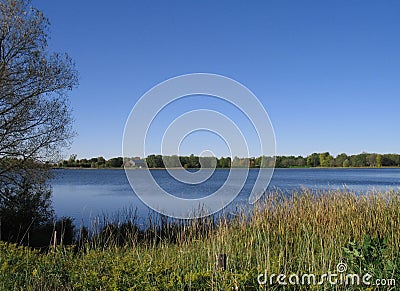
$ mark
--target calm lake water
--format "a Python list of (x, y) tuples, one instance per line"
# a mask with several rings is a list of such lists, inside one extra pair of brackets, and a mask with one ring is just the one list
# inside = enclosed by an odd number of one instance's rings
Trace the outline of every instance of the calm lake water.
[[(86, 225), (98, 215), (114, 216), (119, 212), (126, 213), (127, 209), (137, 209), (137, 216), (145, 218), (149, 215), (149, 209), (140, 200), (132, 190), (126, 177), (124, 170), (79, 170), (57, 169), (51, 183), (53, 188), (53, 206), (58, 217), (67, 216), (74, 218), (77, 224), (83, 223)], [(361, 193), (374, 190), (400, 190), (400, 169), (276, 169), (267, 190), (277, 190), (288, 192), (306, 187), (313, 189), (347, 189)], [(179, 197), (190, 198), (204, 197), (219, 188), (224, 182), (230, 171), (219, 169), (205, 182), (198, 185), (187, 185), (176, 181), (164, 170), (152, 170), (153, 177), (166, 191)], [(257, 169), (252, 169), (241, 192), (230, 206), (241, 204), (247, 204), (249, 194), (258, 173)]]

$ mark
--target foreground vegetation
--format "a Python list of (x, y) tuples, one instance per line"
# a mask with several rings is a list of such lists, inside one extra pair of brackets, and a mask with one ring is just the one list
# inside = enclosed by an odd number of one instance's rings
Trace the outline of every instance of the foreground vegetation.
[[(146, 230), (141, 230), (133, 223), (110, 224), (89, 238), (82, 236), (77, 245), (65, 246), (60, 244), (45, 251), (32, 250), (26, 247), (0, 242), (0, 290), (198, 290), (258, 290), (267, 286), (269, 290), (281, 290), (276, 281), (271, 285), (260, 286), (257, 280), (258, 275), (266, 270), (268, 274), (298, 274), (313, 273), (317, 275), (336, 271), (337, 263), (344, 262), (348, 265), (347, 273), (370, 273), (374, 279), (394, 278), (400, 283), (400, 258), (399, 254), (400, 236), (400, 193), (392, 192), (367, 194), (363, 196), (341, 191), (315, 192), (306, 190), (289, 196), (273, 193), (266, 195), (262, 205), (258, 205), (250, 216), (246, 216), (244, 210), (231, 218), (220, 218), (217, 224), (210, 218), (184, 223), (171, 222), (155, 223)], [(216, 254), (227, 254), (227, 269), (216, 267)], [(336, 290), (365, 289), (365, 285), (355, 286), (336, 286)], [(324, 286), (313, 286), (314, 290), (335, 289), (326, 282)], [(291, 289), (307, 289), (311, 286), (297, 285)], [(385, 286), (381, 290), (395, 290), (393, 286)]]

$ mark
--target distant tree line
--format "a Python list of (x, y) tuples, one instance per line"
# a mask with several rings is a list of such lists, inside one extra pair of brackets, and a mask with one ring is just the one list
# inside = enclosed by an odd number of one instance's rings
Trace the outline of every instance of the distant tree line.
[[(321, 153), (313, 153), (305, 157), (301, 156), (275, 156), (275, 168), (292, 168), (315, 167), (373, 167), (377, 168), (384, 167), (400, 167), (400, 154), (387, 154), (365, 153), (354, 155), (340, 154), (335, 157), (328, 152)], [(251, 167), (249, 168), (272, 167), (274, 160), (272, 157), (260, 157), (242, 158), (234, 157), (233, 161), (230, 157), (212, 158), (214, 157), (200, 157), (193, 155), (187, 156), (172, 156), (150, 155), (145, 158), (146, 163), (149, 168), (165, 168), (165, 163), (169, 167), (199, 168), (201, 167), (234, 168)], [(122, 157), (112, 158), (108, 160), (102, 157), (87, 159), (77, 159), (77, 155), (72, 155), (69, 159), (65, 160), (57, 165), (60, 167), (97, 168), (120, 168), (124, 166), (124, 160)], [(140, 160), (140, 158), (131, 158), (128, 160)]]
[(84, 158), (82, 159), (77, 159), (77, 154), (76, 156), (75, 154), (70, 156), (70, 158), (59, 163), (58, 166), (68, 168), (68, 167), (79, 168), (121, 168), (123, 165), (123, 158), (121, 157), (112, 158), (108, 160), (107, 160), (103, 157), (97, 157), (88, 159)]
[(329, 152), (322, 153), (312, 153), (306, 157), (298, 156), (276, 156), (276, 167), (279, 168), (304, 167), (378, 167), (400, 167), (400, 155), (396, 154), (387, 154), (365, 153), (354, 155), (348, 155), (344, 153), (338, 155), (334, 158)]

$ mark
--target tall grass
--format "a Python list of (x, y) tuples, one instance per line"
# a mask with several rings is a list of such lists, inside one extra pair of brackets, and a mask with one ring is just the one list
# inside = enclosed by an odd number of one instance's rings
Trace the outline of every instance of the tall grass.
[[(260, 273), (277, 274), (296, 274), (313, 273), (317, 275), (336, 271), (337, 263), (346, 262), (349, 268), (347, 272), (366, 272), (397, 279), (400, 285), (400, 250), (400, 193), (392, 191), (386, 192), (376, 192), (360, 195), (347, 191), (313, 191), (305, 189), (290, 195), (274, 192), (267, 193), (262, 201), (252, 209), (251, 215), (243, 208), (233, 216), (220, 216), (217, 222), (212, 218), (207, 218), (178, 223), (177, 221), (152, 222), (146, 230), (140, 229), (133, 220), (120, 224), (108, 224), (92, 236), (85, 236), (80, 242), (80, 246), (59, 246), (54, 250), (44, 253), (4, 243), (0, 243), (0, 290), (129, 290), (216, 290), (263, 290), (266, 286), (270, 290), (283, 290), (275, 281), (272, 285), (260, 286), (256, 278)], [(385, 243), (378, 258), (364, 258), (368, 252), (363, 253), (365, 237), (378, 238)], [(363, 289), (369, 286), (334, 286), (327, 283), (321, 286), (292, 286), (285, 289), (292, 290), (308, 289), (333, 290)], [(227, 265), (225, 270), (216, 268), (215, 256), (222, 253), (227, 255)], [(343, 251), (360, 244), (358, 257)], [(394, 286), (381, 288), (389, 291)], [(364, 261), (369, 263), (359, 268)]]

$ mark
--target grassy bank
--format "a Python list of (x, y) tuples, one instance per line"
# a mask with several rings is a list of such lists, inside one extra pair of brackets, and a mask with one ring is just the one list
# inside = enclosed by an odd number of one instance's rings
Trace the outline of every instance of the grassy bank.
[[(368, 273), (372, 275), (371, 284), (377, 279), (395, 278), (400, 285), (400, 193), (390, 192), (369, 194), (362, 196), (340, 191), (316, 192), (305, 190), (289, 197), (270, 192), (250, 217), (240, 213), (234, 218), (220, 220), (216, 225), (210, 220), (203, 220), (165, 229), (153, 227), (152, 235), (145, 239), (135, 231), (124, 233), (124, 244), (116, 239), (121, 229), (116, 227), (105, 236), (98, 236), (88, 240), (79, 248), (60, 245), (48, 252), (40, 252), (0, 242), (0, 290), (130, 290), (225, 290), (277, 290), (283, 290), (276, 280), (261, 287), (257, 280), (259, 273), (292, 275), (335, 273), (338, 263), (346, 263), (347, 273)], [(312, 286), (313, 290), (366, 290), (376, 290), (377, 286), (333, 286), (326, 282), (320, 286)], [(227, 254), (227, 269), (216, 268), (216, 254)], [(311, 288), (300, 284), (286, 289), (295, 290)], [(396, 286), (386, 287), (381, 290), (395, 290)]]

